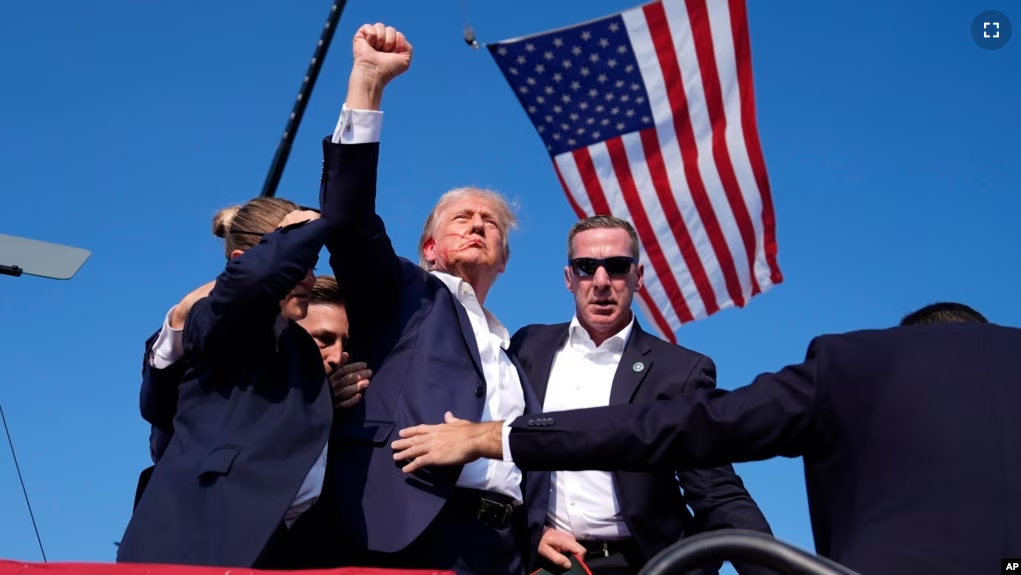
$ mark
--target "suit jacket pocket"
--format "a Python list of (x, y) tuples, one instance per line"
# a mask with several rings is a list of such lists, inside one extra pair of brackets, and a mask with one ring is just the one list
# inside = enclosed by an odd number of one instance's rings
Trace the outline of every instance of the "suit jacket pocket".
[(201, 462), (198, 468), (196, 476), (202, 483), (209, 483), (215, 480), (219, 476), (226, 475), (229, 473), (233, 463), (240, 452), (240, 448), (236, 446), (225, 445), (213, 449)]
[(396, 422), (377, 420), (345, 420), (334, 424), (336, 425), (333, 439), (344, 443), (365, 444), (376, 446), (385, 445), (396, 426)]

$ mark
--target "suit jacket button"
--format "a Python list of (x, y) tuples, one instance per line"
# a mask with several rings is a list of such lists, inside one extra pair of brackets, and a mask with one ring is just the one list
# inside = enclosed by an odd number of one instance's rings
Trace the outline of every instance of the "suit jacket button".
[(532, 419), (531, 419), (527, 421), (528, 426), (535, 426), (536, 424), (536, 420)]
[(482, 398), (485, 394), (485, 388), (482, 386), (480, 386), (476, 388), (475, 392), (475, 396), (478, 398)]
[(553, 417), (547, 419), (547, 425), (554, 425), (555, 423), (555, 418), (551, 418)]

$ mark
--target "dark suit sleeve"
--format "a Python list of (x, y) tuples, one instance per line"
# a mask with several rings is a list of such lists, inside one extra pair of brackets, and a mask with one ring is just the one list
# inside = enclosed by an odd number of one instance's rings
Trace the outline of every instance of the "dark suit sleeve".
[[(741, 479), (730, 464), (712, 468), (694, 469), (678, 472), (678, 481), (692, 510), (700, 532), (721, 529), (747, 529), (772, 534), (766, 519), (745, 488)], [(709, 358), (703, 357), (694, 368), (687, 381), (684, 391), (711, 390), (716, 388), (715, 366)]]
[(142, 380), (140, 392), (140, 411), (143, 418), (153, 426), (150, 435), (150, 453), (155, 463), (162, 455), (170, 436), (173, 432), (173, 420), (176, 414), (178, 399), (178, 386), (184, 374), (183, 362), (175, 363), (164, 369), (156, 369), (150, 365), (149, 356), (160, 332), (158, 331), (146, 341), (143, 359)]
[(671, 400), (559, 412), (538, 420), (520, 417), (513, 421), (509, 440), (512, 458), (519, 468), (527, 470), (586, 470), (667, 471), (720, 466), (735, 462), (762, 460), (777, 456), (796, 457), (805, 454), (814, 431), (814, 405), (817, 392), (817, 349), (813, 341), (806, 361), (774, 373), (761, 374), (751, 385), (731, 391), (702, 390), (681, 394)]
[(183, 337), (186, 353), (197, 351), (209, 354), (233, 341), (247, 340), (250, 334), (265, 333), (264, 329), (272, 326), (279, 313), (279, 303), (305, 276), (315, 264), (319, 253), (330, 231), (330, 224), (325, 217), (310, 222), (294, 224), (265, 235), (260, 243), (228, 261), (225, 270), (216, 279), (215, 285), (209, 295), (194, 304), (185, 323)]
[(353, 144), (334, 144), (328, 136), (323, 142), (324, 163), (320, 192), (320, 205), (323, 216), (333, 224), (335, 230), (327, 239), (326, 246), (330, 253), (330, 264), (343, 294), (350, 305), (349, 313), (359, 314), (361, 308), (369, 314), (390, 308), (398, 296), (402, 283), (402, 275), (399, 262), (382, 220), (376, 213), (376, 196), (379, 143)]

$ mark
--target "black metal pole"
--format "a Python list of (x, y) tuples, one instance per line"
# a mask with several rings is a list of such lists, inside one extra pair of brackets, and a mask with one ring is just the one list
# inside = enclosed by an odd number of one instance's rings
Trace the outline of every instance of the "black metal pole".
[(288, 119), (281, 141), (278, 146), (260, 196), (265, 197), (273, 197), (283, 173), (292, 145), (317, 78), (333, 37), (339, 19), (347, 0), (335, 0), (328, 17), (303, 81), (293, 109)]
[(44, 564), (47, 560), (37, 525), (20, 468), (16, 455), (11, 435), (2, 408), (0, 404), (0, 420), (2, 420), (3, 426), (9, 443), (10, 449), (15, 466), (17, 474), (29, 512), (31, 521)]

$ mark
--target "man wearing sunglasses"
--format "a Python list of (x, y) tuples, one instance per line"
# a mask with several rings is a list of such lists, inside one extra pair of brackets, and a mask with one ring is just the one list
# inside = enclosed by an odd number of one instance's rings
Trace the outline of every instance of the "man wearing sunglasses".
[[(513, 336), (510, 351), (517, 357), (546, 412), (668, 399), (687, 391), (715, 388), (715, 366), (708, 357), (662, 340), (643, 331), (630, 309), (635, 292), (642, 288), (643, 274), (637, 235), (630, 222), (611, 216), (595, 216), (575, 223), (568, 235), (565, 282), (575, 301), (575, 316), (569, 323), (525, 326)], [(730, 465), (676, 474), (672, 471), (646, 473), (589, 471), (552, 473), (546, 529), (538, 550), (550, 569), (571, 567), (567, 555), (581, 554), (594, 575), (634, 574), (653, 556), (680, 538), (708, 530), (727, 528), (749, 529), (770, 533), (769, 525)], [(749, 567), (737, 567), (743, 575), (754, 572)], [(705, 569), (713, 574), (719, 565)]]

